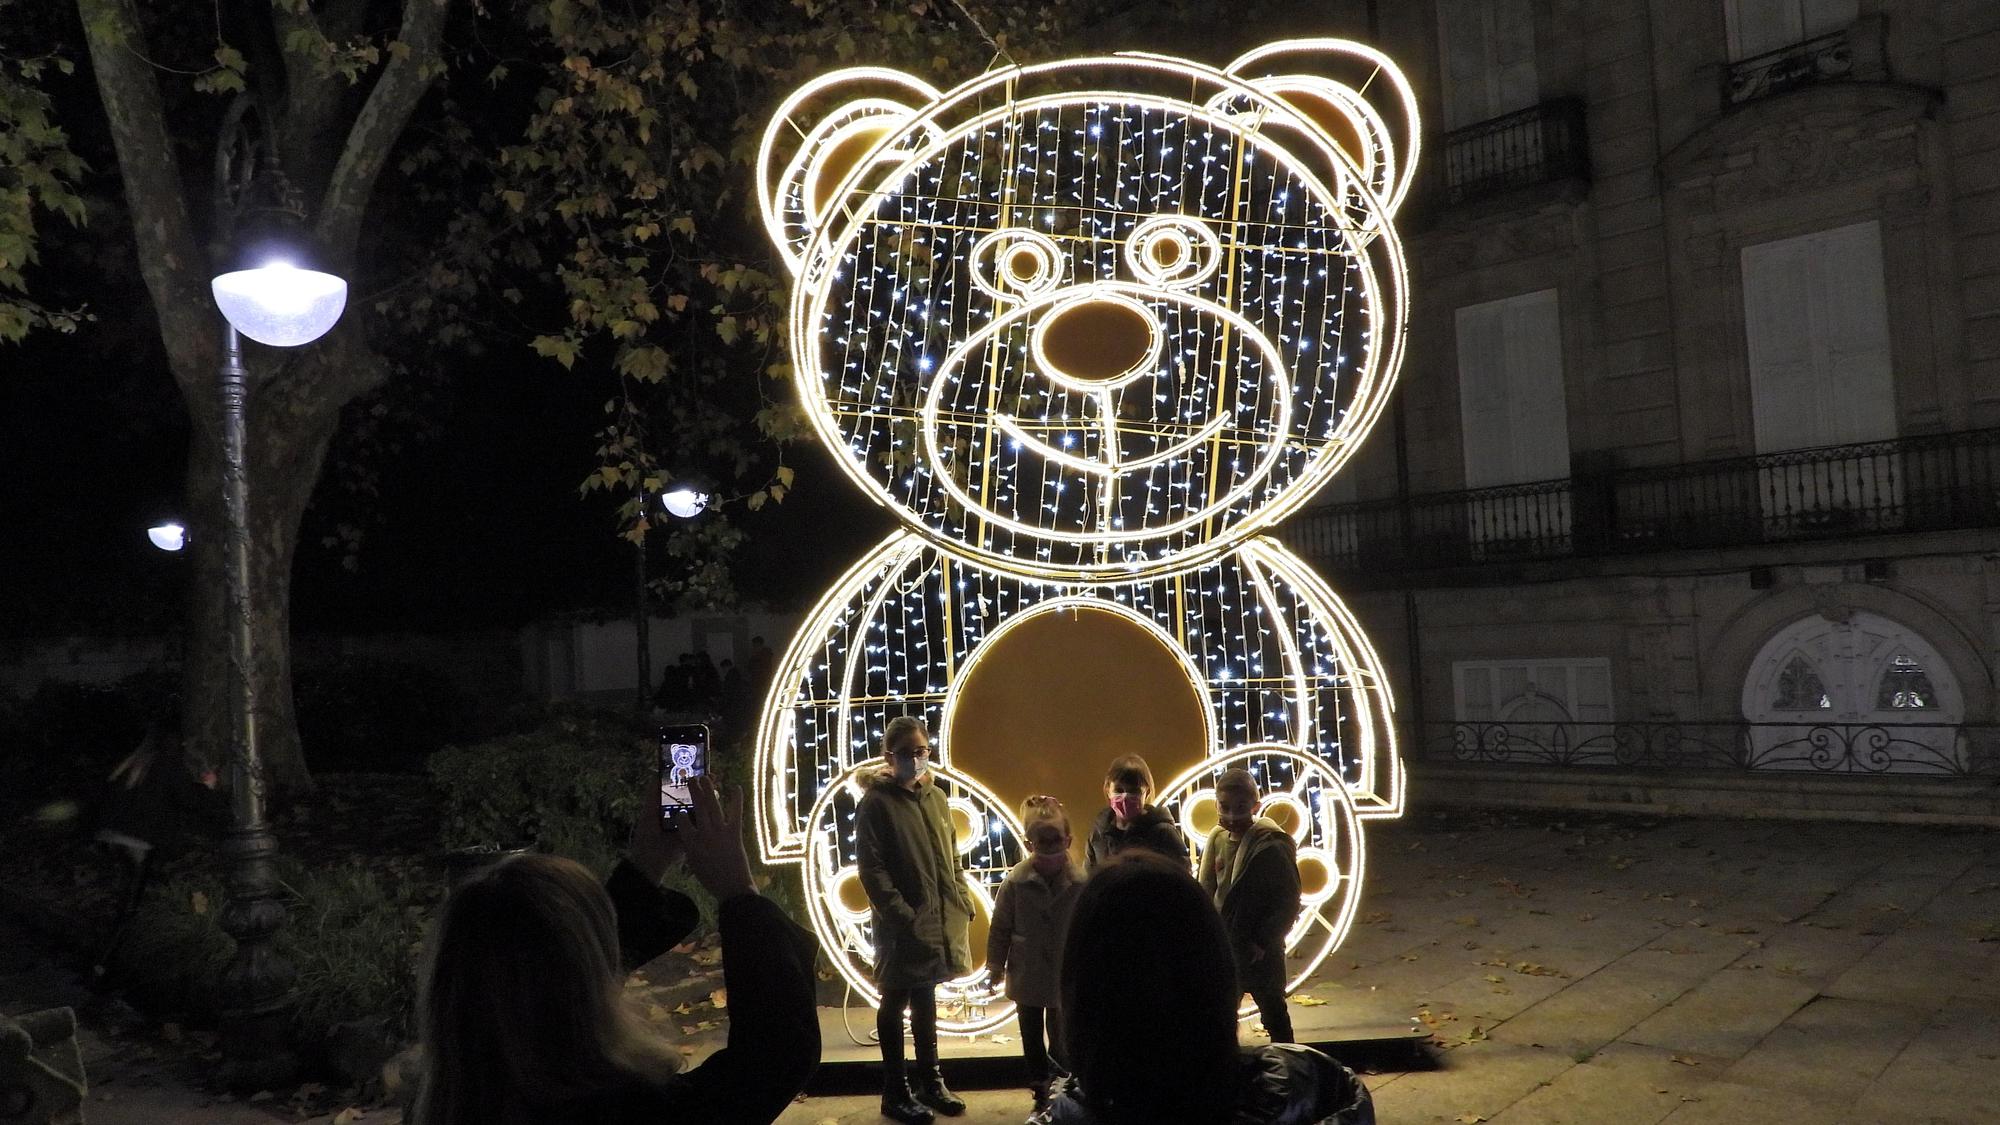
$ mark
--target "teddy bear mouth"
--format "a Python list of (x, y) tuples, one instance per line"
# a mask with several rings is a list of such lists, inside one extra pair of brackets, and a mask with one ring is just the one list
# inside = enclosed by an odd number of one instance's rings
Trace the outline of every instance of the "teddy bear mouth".
[(1005, 414), (995, 415), (995, 423), (1010, 440), (1041, 457), (1082, 472), (1108, 476), (1145, 468), (1185, 456), (1216, 437), (1230, 420), (1227, 416), (1218, 416), (1182, 440), (1142, 456), (1126, 458), (1116, 456), (1121, 444), (1116, 412), (1106, 395), (1100, 399), (1097, 424), (1102, 434), (1102, 448), (1114, 455), (1112, 460), (1079, 456), (1057, 447), (1033, 435), (1013, 416)]

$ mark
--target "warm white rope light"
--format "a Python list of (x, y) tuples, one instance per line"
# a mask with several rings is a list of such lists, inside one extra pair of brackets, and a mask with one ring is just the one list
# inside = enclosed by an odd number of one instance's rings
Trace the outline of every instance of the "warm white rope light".
[[(795, 280), (789, 327), (801, 405), (845, 472), (907, 524), (837, 581), (786, 649), (758, 728), (754, 814), (761, 858), (804, 865), (812, 922), (839, 973), (872, 1003), (870, 919), (855, 882), (852, 813), (890, 717), (916, 713), (947, 733), (963, 686), (1009, 631), (1049, 613), (1104, 610), (1135, 626), (1176, 659), (1202, 709), (1208, 757), (1161, 792), (1184, 818), (1207, 806), (1220, 768), (1251, 768), (1294, 833), (1312, 893), (1288, 941), (1298, 983), (1338, 945), (1353, 919), (1363, 867), (1362, 822), (1402, 813), (1404, 781), (1380, 659), (1345, 606), (1301, 560), (1259, 533), (1302, 505), (1350, 458), (1383, 410), (1403, 356), (1408, 282), (1393, 216), (1408, 192), (1419, 132), (1413, 92), (1387, 57), (1359, 43), (1313, 38), (1268, 44), (1220, 69), (1160, 55), (1119, 55), (1001, 68), (944, 92), (884, 67), (833, 71), (786, 99), (763, 136), (757, 160), (762, 217)], [(960, 828), (960, 861), (981, 904), (1025, 853), (1012, 809), (1022, 794), (997, 794), (953, 764), (947, 736), (936, 771)], [(941, 989), (942, 1028), (963, 1033), (997, 1025), (1012, 1010), (978, 971)]]

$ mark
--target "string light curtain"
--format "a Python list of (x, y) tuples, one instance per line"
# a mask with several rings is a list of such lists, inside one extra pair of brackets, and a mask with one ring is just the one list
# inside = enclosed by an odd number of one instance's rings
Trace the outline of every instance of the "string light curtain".
[[(945, 732), (967, 673), (1008, 629), (1044, 613), (1098, 609), (1145, 631), (1179, 662), (1204, 710), (1207, 758), (1161, 787), (1160, 800), (1198, 840), (1212, 822), (1214, 776), (1240, 764), (1261, 778), (1269, 811), (1297, 839), (1308, 904), (1291, 934), (1295, 985), (1338, 944), (1351, 921), (1364, 863), (1361, 822), (1401, 814), (1404, 784), (1380, 662), (1348, 611), (1308, 566), (1261, 532), (1305, 502), (1347, 461), (1382, 409), (1402, 358), (1407, 282), (1393, 218), (1413, 170), (1418, 123), (1408, 82), (1378, 51), (1343, 40), (1292, 40), (1264, 47), (1219, 70), (1181, 59), (1126, 54), (996, 70), (946, 92), (880, 67), (833, 72), (798, 90), (775, 115), (759, 155), (760, 194), (769, 231), (796, 277), (790, 327), (796, 382), (808, 417), (849, 475), (908, 525), (856, 564), (809, 616), (781, 662), (758, 729), (755, 816), (762, 859), (803, 864), (815, 928), (843, 976), (871, 1001), (869, 912), (854, 875), (853, 812), (888, 718), (913, 713)], [(954, 765), (947, 738), (934, 771), (951, 802), (967, 878), (981, 907), (1024, 852), (1014, 801)], [(941, 990), (947, 1030), (981, 1031), (1012, 1013), (979, 970)]]

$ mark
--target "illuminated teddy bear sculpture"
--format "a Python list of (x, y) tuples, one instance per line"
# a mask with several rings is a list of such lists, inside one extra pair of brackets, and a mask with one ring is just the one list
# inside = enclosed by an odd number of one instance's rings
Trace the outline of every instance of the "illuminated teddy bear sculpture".
[[(871, 1003), (869, 911), (854, 870), (853, 813), (888, 717), (919, 713), (935, 732), (933, 773), (951, 800), (964, 869), (980, 911), (1023, 850), (1015, 808), (1031, 793), (1060, 796), (1082, 841), (1112, 757), (1142, 752), (1162, 784), (1156, 797), (1198, 847), (1214, 824), (1214, 778), (1238, 765), (1262, 779), (1266, 813), (1295, 834), (1306, 903), (1287, 944), (1294, 986), (1340, 942), (1353, 918), (1363, 869), (1362, 822), (1401, 813), (1404, 787), (1379, 660), (1346, 608), (1301, 559), (1261, 532), (1306, 502), (1347, 461), (1382, 409), (1400, 362), (1405, 320), (1404, 265), (1392, 218), (1409, 185), (1418, 128), (1406, 79), (1374, 49), (1337, 39), (1273, 43), (1218, 69), (1176, 58), (1129, 54), (995, 70), (946, 93), (902, 72), (870, 67), (833, 72), (797, 91), (777, 111), (758, 158), (763, 215), (796, 281), (789, 320), (795, 377), (805, 412), (847, 473), (906, 525), (859, 561), (809, 616), (779, 664), (758, 732), (754, 821), (762, 859), (801, 864), (815, 927), (836, 968)], [(979, 965), (939, 991), (945, 1030), (981, 1031), (1011, 1014)]]

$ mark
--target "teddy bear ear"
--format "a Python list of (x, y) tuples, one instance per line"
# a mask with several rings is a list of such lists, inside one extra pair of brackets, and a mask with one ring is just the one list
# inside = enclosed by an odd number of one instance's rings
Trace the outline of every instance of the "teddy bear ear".
[(759, 204), (768, 231), (793, 274), (800, 272), (806, 247), (836, 209), (842, 187), (855, 170), (896, 156), (912, 122), (941, 95), (935, 88), (910, 74), (886, 68), (850, 68), (829, 72), (800, 87), (779, 106), (766, 129), (758, 154)]
[(1394, 216), (1408, 192), (1418, 153), (1420, 129), (1414, 91), (1398, 66), (1377, 49), (1348, 39), (1316, 38), (1279, 41), (1254, 49), (1231, 62), (1224, 70), (1292, 109), (1302, 127), (1345, 154), (1366, 185), (1382, 202), (1382, 222)]

